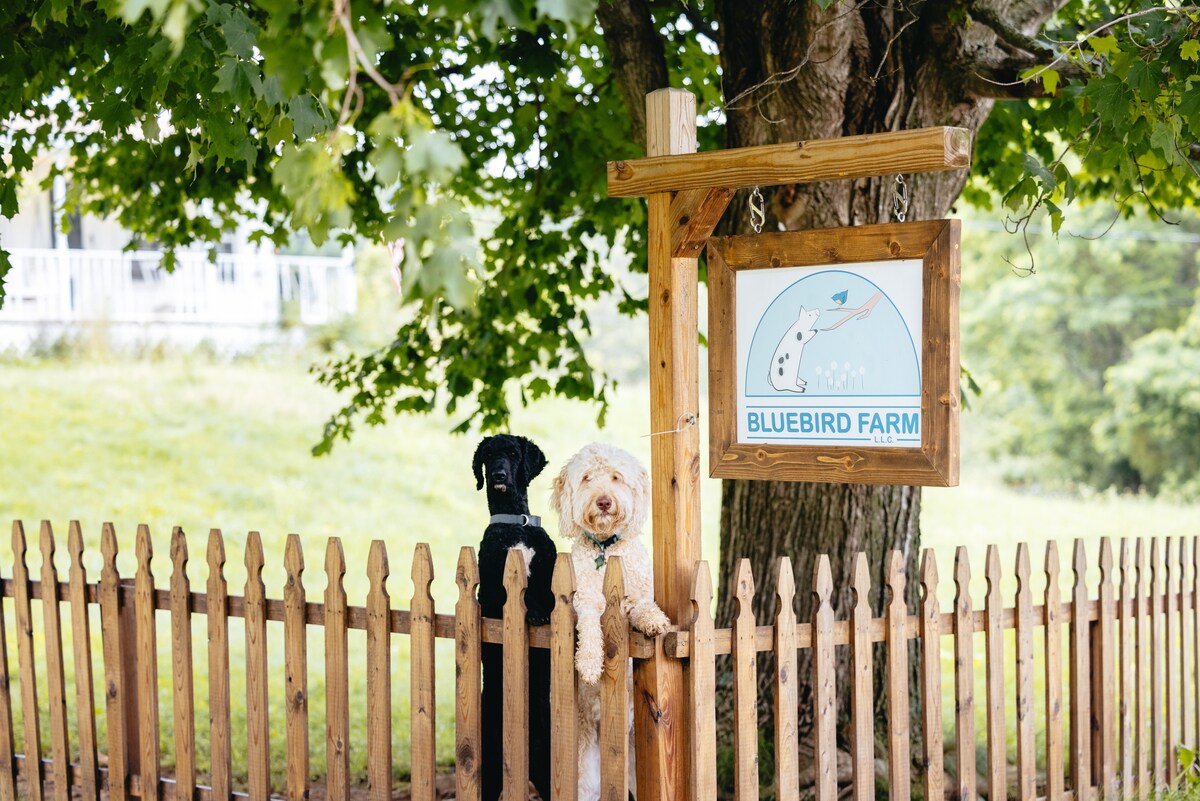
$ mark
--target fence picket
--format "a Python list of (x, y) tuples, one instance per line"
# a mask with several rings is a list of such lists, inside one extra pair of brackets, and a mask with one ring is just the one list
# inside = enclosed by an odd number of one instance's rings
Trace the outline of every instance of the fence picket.
[(1150, 598), (1149, 638), (1150, 670), (1149, 677), (1151, 729), (1150, 734), (1150, 759), (1151, 791), (1156, 790), (1164, 786), (1165, 770), (1163, 708), (1162, 684), (1163, 668), (1162, 648), (1163, 570), (1158, 536), (1151, 539), (1149, 560), (1151, 579)]
[(105, 523), (102, 528), (101, 544), (102, 566), (98, 591), (101, 613), (101, 632), (104, 658), (107, 755), (108, 768), (107, 785), (108, 798), (112, 801), (125, 801), (128, 789), (126, 753), (128, 748), (124, 723), (125, 693), (134, 691), (125, 685), (121, 664), (122, 624), (120, 611), (119, 590), (120, 579), (116, 567), (117, 543), (112, 523)]
[(890, 552), (887, 578), (890, 600), (887, 608), (888, 714), (890, 719), (889, 736), (889, 798), (893, 801), (909, 801), (911, 789), (910, 727), (908, 672), (909, 668), (908, 647), (905, 559), (900, 551), (894, 550)]
[[(579, 720), (576, 701), (575, 636), (576, 618), (573, 605), (575, 579), (570, 553), (558, 553), (552, 580), (552, 588), (555, 598), (555, 604), (551, 616), (551, 686), (550, 691), (552, 726), (552, 798), (544, 801), (576, 801), (578, 793), (578, 754)], [(475, 661), (471, 664), (478, 678), (478, 642), (476, 638)], [(474, 719), (478, 721), (478, 710), (474, 709)], [(472, 698), (480, 697), (477, 687)]]
[(325, 599), (326, 728), (327, 788), (330, 801), (349, 801), (349, 746), (348, 657), (347, 604), (343, 581), (346, 568), (342, 546), (339, 538), (328, 538), (325, 564), (327, 579)]
[(41, 760), (40, 729), (38, 709), (32, 622), (30, 577), (26, 563), (26, 540), (23, 526), (20, 521), (13, 521), (12, 545), (14, 557), (14, 604), (17, 633), (18, 660), (24, 739), (25, 758), (23, 767), (27, 793), (30, 801), (43, 801), (43, 770)]
[(921, 578), (923, 597), (921, 605), (921, 662), (923, 718), (922, 725), (922, 754), (925, 773), (924, 781), (925, 799), (944, 799), (944, 748), (941, 713), (942, 700), (941, 651), (941, 611), (937, 596), (938, 574), (933, 549), (925, 549), (922, 557)]
[(987, 745), (990, 793), (989, 801), (1004, 801), (1007, 794), (1006, 761), (1006, 738), (1004, 688), (1004, 633), (1002, 624), (1003, 602), (1000, 591), (1002, 578), (998, 547), (990, 544), (987, 549), (985, 568), (987, 591), (985, 598), (985, 659), (987, 718)]
[(815, 767), (816, 801), (835, 801), (838, 796), (837, 780), (836, 703), (833, 632), (834, 615), (831, 603), (833, 588), (829, 558), (825, 555), (820, 555), (814, 568), (813, 589), (814, 598), (812, 628), (814, 713), (815, 723), (813, 730)]
[(1120, 751), (1119, 787), (1127, 796), (1134, 785), (1133, 728), (1134, 686), (1134, 662), (1136, 651), (1133, 640), (1135, 607), (1132, 568), (1132, 551), (1129, 537), (1122, 537), (1120, 549), (1121, 589), (1120, 600), (1120, 686), (1118, 707)]
[(851, 588), (855, 600), (850, 612), (851, 696), (851, 712), (850, 743), (853, 761), (853, 780), (852, 789), (854, 801), (872, 801), (874, 797), (874, 717), (872, 644), (870, 633), (872, 613), (869, 601), (870, 577), (865, 553), (859, 552), (855, 558)]
[(1136, 579), (1134, 597), (1136, 612), (1136, 634), (1135, 709), (1134, 727), (1136, 732), (1135, 751), (1136, 796), (1140, 799), (1146, 798), (1150, 790), (1147, 739), (1147, 695), (1148, 687), (1147, 658), (1149, 623), (1145, 610), (1145, 590), (1148, 579), (1145, 561), (1145, 543), (1142, 537), (1136, 539)]
[[(87, 605), (87, 578), (82, 562), (83, 542), (79, 522), (72, 520), (68, 530), (68, 550), (71, 562), (69, 570), (68, 592), (72, 634), (72, 648), (77, 716), (77, 733), (80, 754), (79, 771), (79, 792), (83, 801), (98, 801), (97, 754), (90, 630)], [(5, 758), (2, 742), (3, 734), (0, 734), (0, 763)], [(3, 778), (0, 776), (0, 799), (3, 799)], [(0, 642), (0, 658), (3, 654), (3, 646)], [(0, 628), (0, 641), (4, 636)], [(0, 721), (4, 713), (0, 709)]]
[(0, 592), (0, 801), (14, 801), (16, 794), (15, 753), (9, 668), (6, 624), (3, 606), (3, 594)]
[(143, 524), (138, 526), (136, 544), (137, 567), (134, 596), (137, 637), (137, 657), (140, 761), (139, 784), (142, 798), (162, 799), (160, 777), (158, 680), (155, 588), (151, 562), (153, 552), (149, 528)]
[(1197, 745), (1200, 745), (1200, 536), (1192, 537), (1192, 579), (1193, 639), (1193, 672), (1192, 677), (1194, 684), (1193, 700), (1195, 705), (1194, 730)]
[(1188, 539), (1181, 536), (1178, 540), (1178, 569), (1179, 575), (1178, 614), (1179, 638), (1175, 646), (1179, 651), (1178, 670), (1178, 682), (1180, 689), (1178, 743), (1186, 743), (1195, 745), (1196, 741), (1192, 735), (1190, 723), (1191, 695), (1190, 697), (1191, 684), (1189, 680), (1189, 654), (1188, 641), (1190, 628), (1187, 624), (1188, 608), (1190, 604), (1188, 576)]
[(1102, 537), (1100, 545), (1100, 556), (1101, 580), (1099, 591), (1099, 619), (1097, 628), (1099, 639), (1097, 647), (1100, 663), (1098, 696), (1100, 701), (1100, 708), (1097, 714), (1100, 725), (1098, 741), (1100, 751), (1099, 755), (1100, 775), (1097, 780), (1102, 798), (1111, 801), (1116, 801), (1117, 784), (1116, 767), (1116, 730), (1114, 693), (1119, 692), (1115, 672), (1116, 645), (1115, 630), (1116, 609), (1114, 599), (1112, 546), (1109, 537)]
[[(717, 797), (716, 752), (716, 740), (714, 626), (712, 615), (712, 601), (713, 595), (709, 567), (707, 561), (698, 561), (695, 567), (691, 595), (694, 614), (690, 627), (691, 647), (690, 667), (687, 673), (691, 686), (690, 740), (693, 748), (691, 799), (713, 799)], [(785, 801), (784, 791), (781, 786), (777, 791), (777, 801)], [(793, 751), (795, 734), (793, 727)], [(791, 707), (795, 715), (795, 704)], [(793, 672), (795, 659), (793, 652)]]
[(1064, 788), (1062, 714), (1062, 655), (1060, 565), (1057, 543), (1052, 540), (1046, 543), (1044, 566), (1046, 577), (1045, 602), (1045, 645), (1044, 650), (1046, 697), (1046, 793), (1048, 801), (1059, 801), (1063, 796)]
[(1164, 751), (1167, 784), (1173, 784), (1177, 774), (1174, 747), (1179, 740), (1179, 727), (1181, 713), (1178, 682), (1171, 655), (1179, 646), (1179, 628), (1177, 616), (1176, 576), (1179, 567), (1175, 564), (1175, 551), (1172, 537), (1166, 537), (1164, 551), (1164, 607), (1166, 639), (1161, 645), (1166, 693), (1166, 707)]
[[(367, 622), (367, 639), (368, 797), (373, 801), (389, 801), (391, 796), (392, 735), (391, 722), (390, 596), (386, 585), (390, 572), (385, 545), (382, 540), (374, 540), (370, 547), (367, 571), (370, 584), (366, 600)], [(417, 596), (428, 589), (418, 581), (418, 557), (422, 548), (419, 544), (414, 554), (412, 573), (416, 591), (413, 601), (414, 629), (411, 644), (411, 695), (410, 712), (412, 732), (410, 739), (412, 751), (412, 798), (416, 801), (427, 801), (434, 784), (424, 773), (423, 764), (417, 757), (419, 731), (417, 720), (425, 695), (418, 695), (418, 683), (424, 681), (426, 671), (420, 662), (426, 656), (418, 651), (424, 646), (424, 637), (417, 637)]]
[[(456, 663), (456, 723), (455, 728), (456, 748), (456, 801), (480, 801), (481, 693), (481, 614), (477, 596), (479, 573), (474, 551), (470, 546), (463, 546), (460, 551), (456, 574), (456, 582), (459, 592), (455, 615)], [(573, 623), (571, 628), (570, 667), (572, 678), (574, 674)], [(572, 687), (570, 712), (574, 715), (574, 696)], [(552, 801), (567, 801), (567, 797), (563, 796)]]
[(958, 795), (963, 799), (973, 799), (976, 795), (976, 780), (974, 712), (974, 633), (972, 604), (969, 591), (970, 571), (966, 548), (960, 546), (956, 551), (954, 582), (956, 586), (954, 621), (955, 656), (956, 718), (955, 732), (956, 743)]
[(303, 584), (304, 561), (300, 539), (296, 534), (289, 534), (286, 542), (284, 564), (286, 575), (284, 591), (284, 634), (286, 691), (285, 716), (288, 773), (286, 790), (288, 801), (307, 801), (309, 794), (309, 750), (308, 725), (306, 593)]
[[(527, 582), (524, 560), (516, 549), (508, 551), (504, 575), (506, 598), (503, 610), (503, 743), (502, 747), (503, 787), (501, 798), (505, 801), (525, 801), (528, 790), (528, 663), (526, 607), (524, 598)], [(609, 563), (611, 573), (614, 560)], [(626, 798), (623, 792), (619, 797)]]
[(1070, 769), (1075, 801), (1084, 801), (1091, 796), (1091, 713), (1090, 678), (1091, 671), (1090, 628), (1087, 611), (1086, 556), (1082, 539), (1076, 539), (1074, 549), (1073, 568), (1075, 576), (1070, 629), (1071, 644), (1070, 681), (1071, 705), (1071, 718)]
[(414, 593), (411, 606), (411, 725), (413, 801), (434, 801), (435, 770), (435, 704), (434, 620), (435, 608), (430, 589), (434, 574), (429, 545), (422, 543), (416, 546), (412, 570)]
[(601, 616), (605, 660), (600, 680), (601, 704), (600, 732), (601, 774), (601, 799), (614, 799), (622, 801), (629, 795), (629, 695), (629, 622), (623, 607), (625, 587), (620, 556), (608, 559), (604, 581), (605, 609)]
[[(797, 643), (796, 635), (797, 621), (794, 608), (795, 582), (790, 558), (785, 556), (777, 558), (775, 566), (776, 580), (777, 612), (774, 630), (775, 673), (774, 678), (775, 698), (775, 777), (776, 801), (799, 801), (798, 728)], [(712, 662), (710, 657), (706, 665), (711, 670)], [(708, 697), (711, 704), (713, 694)]]
[(56, 551), (52, 527), (49, 521), (42, 521), (40, 532), (40, 547), (42, 558), (40, 592), (46, 665), (52, 756), (51, 770), (54, 798), (58, 801), (67, 801), (71, 796), (68, 769), (67, 717), (60, 608), (57, 592), (58, 583), (54, 557)]
[(734, 585), (738, 612), (733, 620), (732, 647), (733, 674), (734, 778), (734, 801), (758, 801), (757, 747), (757, 681), (755, 635), (756, 623), (752, 606), (755, 587), (749, 559), (742, 559), (739, 563)]
[(264, 560), (259, 531), (250, 531), (247, 537), (245, 552), (247, 576), (244, 600), (246, 649), (247, 739), (248, 793), (251, 801), (268, 801), (270, 794), (270, 748), (266, 614), (265, 605), (265, 587), (261, 576)]
[(1017, 796), (1020, 801), (1033, 801), (1036, 797), (1036, 777), (1034, 697), (1034, 663), (1033, 640), (1035, 623), (1033, 618), (1032, 595), (1030, 580), (1031, 569), (1028, 545), (1022, 542), (1017, 547), (1015, 572), (1018, 582), (1015, 604), (1017, 755), (1018, 778)]
[(207, 626), (208, 636), (210, 741), (212, 798), (227, 801), (231, 796), (232, 753), (231, 747), (228, 615), (228, 592), (223, 570), (226, 560), (222, 534), (219, 529), (210, 529), (207, 551), (208, 570), (207, 591)]
[(174, 798), (178, 801), (192, 801), (195, 791), (195, 740), (193, 666), (190, 583), (186, 573), (188, 554), (185, 534), (181, 528), (174, 527), (170, 553), (173, 569), (170, 585), (172, 652), (174, 734), (176, 759)]

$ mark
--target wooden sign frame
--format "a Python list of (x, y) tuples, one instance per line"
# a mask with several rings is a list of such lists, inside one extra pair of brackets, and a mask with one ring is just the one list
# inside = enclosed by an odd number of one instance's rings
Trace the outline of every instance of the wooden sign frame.
[[(960, 356), (959, 352), (960, 224), (958, 220), (929, 221), (717, 238), (708, 240), (710, 474), (714, 477), (818, 482), (957, 486), (959, 479)], [(764, 444), (739, 442), (737, 424), (737, 355), (735, 297), (738, 272), (784, 267), (834, 265), (920, 259), (922, 263), (920, 447)]]

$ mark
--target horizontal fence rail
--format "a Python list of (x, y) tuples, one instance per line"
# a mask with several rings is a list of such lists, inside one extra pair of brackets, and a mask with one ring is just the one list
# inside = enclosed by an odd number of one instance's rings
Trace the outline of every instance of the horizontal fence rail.
[[(846, 587), (835, 587), (828, 559), (821, 556), (808, 580), (797, 582), (786, 556), (773, 566), (775, 618), (766, 626), (754, 618), (755, 576), (744, 559), (729, 584), (738, 612), (726, 629), (716, 625), (708, 564), (696, 565), (692, 622), (654, 642), (629, 628), (620, 559), (611, 559), (605, 576), (604, 663), (598, 692), (601, 799), (627, 799), (630, 770), (630, 663), (656, 654), (686, 661), (689, 799), (752, 801), (772, 792), (776, 801), (894, 799), (1109, 799), (1147, 796), (1179, 779), (1178, 747), (1200, 737), (1200, 613), (1200, 549), (1196, 538), (1123, 539), (1116, 559), (1107, 537), (1090, 567), (1080, 540), (1067, 567), (1052, 541), (1038, 559), (1022, 544), (1006, 568), (994, 546), (983, 559), (981, 606), (971, 596), (972, 569), (965, 548), (958, 549), (949, 581), (942, 581), (933, 551), (923, 553), (918, 576), (907, 575), (904, 556), (894, 551), (880, 571), (859, 554)], [(436, 572), (428, 545), (415, 547), (406, 589), (400, 589), (382, 540), (372, 543), (366, 565), (347, 565), (339, 539), (329, 539), (321, 561), (327, 585), (321, 601), (310, 600), (300, 539), (291, 534), (283, 551), (283, 598), (269, 598), (262, 576), (267, 555), (256, 532), (246, 538), (246, 586), (230, 594), (224, 537), (211, 531), (202, 558), (193, 558), (180, 528), (169, 539), (170, 576), (155, 577), (150, 531), (138, 527), (133, 576), (118, 574), (116, 531), (102, 527), (100, 573), (88, 576), (79, 524), (69, 525), (66, 580), (57, 570), (54, 530), (45, 522), (39, 531), (40, 570), (30, 571), (24, 527), (15, 522), (12, 577), (0, 580), (0, 799), (128, 799), (309, 799), (313, 771), (310, 710), (323, 708), (326, 797), (346, 801), (353, 795), (350, 753), (366, 754), (365, 797), (371, 801), (391, 801), (394, 788), (394, 637), (407, 638), (411, 799), (436, 801), (436, 747), (438, 686), (453, 687), (454, 795), (462, 801), (482, 801), (483, 730), (481, 656), (485, 643), (504, 649), (503, 801), (524, 801), (529, 792), (527, 737), (530, 649), (549, 649), (553, 801), (579, 801), (581, 727), (575, 660), (574, 578), (569, 555), (559, 554), (552, 585), (557, 602), (549, 625), (530, 626), (525, 617), (526, 565), (512, 552), (503, 577), (508, 598), (502, 619), (483, 619), (476, 596), (480, 576), (473, 548), (463, 548), (454, 571), (454, 613), (439, 612), (431, 590)], [(286, 737), (284, 780), (271, 779), (271, 732)], [(762, 687), (771, 687), (774, 731), (759, 731)], [(175, 762), (164, 767), (159, 730), (169, 719)], [(207, 721), (197, 714), (197, 672), (207, 675)], [(193, 623), (199, 620), (207, 633), (206, 657), (193, 653)], [(438, 639), (454, 641), (453, 666), (434, 659)], [(794, 606), (800, 592), (813, 595), (812, 616), (799, 621)], [(365, 606), (348, 604), (346, 580), (364, 586)], [(365, 742), (352, 741), (351, 713), (367, 719)], [(718, 731), (729, 731), (733, 771), (718, 749)], [(311, 696), (310, 666), (323, 666), (324, 690)], [(350, 688), (358, 665), (365, 665), (366, 697)], [(245, 779), (233, 775), (234, 748), (244, 748)], [(807, 650), (811, 675), (800, 681), (797, 658)], [(912, 582), (921, 588), (915, 609), (905, 603)], [(319, 629), (324, 645), (313, 654), (308, 634)], [(206, 562), (205, 583), (195, 582), (194, 561)], [(939, 588), (955, 592), (951, 608), (939, 603)], [(849, 655), (847, 675), (836, 673), (837, 655)], [(765, 773), (759, 773), (763, 747), (774, 751)], [(196, 763), (201, 751), (209, 756), (207, 774)], [(733, 703), (718, 717), (722, 696)], [(283, 704), (271, 700), (281, 683)]]

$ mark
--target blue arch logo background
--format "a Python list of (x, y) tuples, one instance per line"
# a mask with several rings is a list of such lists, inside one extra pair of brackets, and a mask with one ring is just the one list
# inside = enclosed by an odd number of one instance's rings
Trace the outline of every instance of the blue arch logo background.
[[(859, 275), (842, 270), (827, 270), (807, 276), (788, 286), (769, 305), (758, 322), (747, 356), (744, 392), (747, 397), (780, 397), (919, 396), (921, 391), (920, 361), (913, 336), (896, 306), (878, 286)], [(804, 346), (798, 375), (808, 383), (804, 394), (776, 390), (768, 380), (773, 355), (782, 338), (796, 321), (802, 306), (808, 310), (821, 310), (816, 324), (817, 334)], [(867, 318), (850, 320), (832, 331), (823, 331), (848, 315), (838, 310), (832, 296), (847, 292), (843, 308), (854, 309), (866, 303), (878, 292), (882, 297)]]

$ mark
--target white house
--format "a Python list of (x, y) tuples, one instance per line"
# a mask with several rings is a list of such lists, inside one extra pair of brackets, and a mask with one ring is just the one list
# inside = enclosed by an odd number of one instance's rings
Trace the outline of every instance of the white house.
[(25, 349), (39, 338), (65, 336), (85, 325), (103, 324), (114, 342), (168, 342), (190, 346), (206, 340), (224, 350), (241, 350), (281, 338), (285, 326), (313, 326), (331, 322), (356, 311), (356, 284), (353, 255), (349, 249), (336, 256), (285, 255), (251, 242), (243, 229), (216, 246), (215, 261), (208, 248), (180, 252), (178, 265), (171, 274), (160, 267), (161, 253), (150, 249), (124, 250), (134, 237), (114, 221), (85, 216), (71, 220), (70, 233), (62, 234), (56, 200), (65, 188), (59, 180), (53, 189), (22, 192), (20, 212), (13, 220), (0, 218), (0, 246), (10, 252), (13, 267), (5, 279), (5, 300), (0, 312), (0, 349)]

